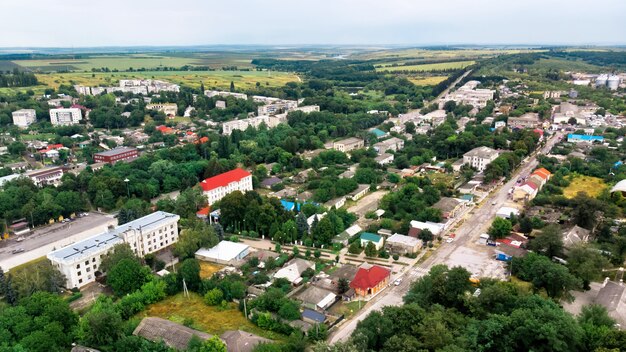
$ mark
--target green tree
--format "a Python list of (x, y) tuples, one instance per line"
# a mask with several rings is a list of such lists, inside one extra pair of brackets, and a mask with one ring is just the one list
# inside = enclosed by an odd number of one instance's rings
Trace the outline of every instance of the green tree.
[(588, 289), (589, 285), (592, 281), (602, 279), (602, 270), (609, 265), (608, 260), (598, 252), (589, 248), (582, 246), (578, 246), (571, 249), (568, 254), (567, 266), (572, 274), (581, 279), (583, 283), (583, 288)]
[(200, 275), (200, 267), (199, 262), (195, 259), (190, 258), (183, 261), (179, 269), (179, 276), (181, 280), (185, 280), (185, 284), (186, 284), (189, 290), (196, 291), (199, 289), (201, 280)]
[(428, 229), (422, 229), (418, 235), (418, 237), (423, 243), (425, 245), (429, 242), (433, 240), (434, 236), (430, 230)]
[(492, 223), (491, 227), (488, 229), (488, 233), (492, 239), (496, 239), (503, 238), (509, 236), (512, 229), (512, 226), (510, 221), (506, 219), (500, 217), (496, 217)]
[[(216, 335), (215, 335), (205, 341), (199, 351), (200, 352), (227, 352), (227, 348), (224, 342)], [(231, 84), (232, 86), (232, 81)]]
[(114, 245), (113, 250), (104, 255), (101, 262), (99, 269), (100, 271), (105, 273), (109, 271), (109, 270), (123, 259), (128, 259), (133, 260), (139, 262), (139, 259), (131, 248), (129, 244), (125, 243)]
[(79, 335), (82, 342), (88, 345), (103, 346), (110, 345), (123, 336), (123, 321), (118, 311), (110, 298), (101, 295), (86, 315), (81, 319)]
[(376, 247), (373, 242), (369, 241), (368, 242), (365, 247), (365, 255), (368, 257), (376, 257), (377, 253), (377, 251)]
[(348, 279), (344, 278), (340, 278), (338, 282), (338, 290), (339, 294), (342, 294), (346, 292), (350, 289), (350, 283)]
[(149, 268), (138, 263), (136, 260), (126, 258), (121, 260), (111, 268), (107, 275), (107, 284), (112, 288), (116, 295), (121, 296), (131, 293), (139, 289), (148, 279), (151, 273)]
[(543, 228), (539, 234), (529, 243), (529, 249), (542, 254), (550, 258), (554, 256), (562, 257), (563, 251), (563, 241), (560, 227), (556, 224), (552, 224)]
[(207, 292), (204, 296), (204, 300), (207, 305), (211, 306), (215, 306), (221, 303), (224, 298), (224, 295), (222, 291), (218, 288), (214, 288), (214, 289), (207, 291)]

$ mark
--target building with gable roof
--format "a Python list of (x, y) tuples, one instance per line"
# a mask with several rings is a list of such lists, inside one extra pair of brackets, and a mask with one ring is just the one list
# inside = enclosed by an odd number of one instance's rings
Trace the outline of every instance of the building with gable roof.
[(253, 190), (252, 181), (252, 176), (248, 171), (238, 168), (203, 180), (200, 184), (204, 194), (207, 198), (209, 206), (220, 200), (226, 195), (235, 191), (240, 191), (243, 193)]
[(388, 269), (378, 265), (371, 265), (364, 263), (358, 270), (354, 278), (350, 283), (350, 287), (355, 290), (356, 295), (362, 296), (375, 295), (387, 286), (390, 279), (391, 271)]

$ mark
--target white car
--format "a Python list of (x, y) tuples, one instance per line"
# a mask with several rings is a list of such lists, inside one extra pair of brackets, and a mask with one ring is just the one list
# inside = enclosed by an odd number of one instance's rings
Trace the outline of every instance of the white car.
[(447, 238), (446, 241), (448, 243), (450, 243), (454, 241), (454, 239), (452, 238)]
[(395, 280), (394, 284), (395, 286), (399, 286), (401, 284), (402, 280), (400, 277), (399, 279)]

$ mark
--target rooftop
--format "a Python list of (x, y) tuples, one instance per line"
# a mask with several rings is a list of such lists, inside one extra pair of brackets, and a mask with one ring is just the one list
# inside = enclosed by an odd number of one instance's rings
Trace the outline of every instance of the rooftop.
[(485, 146), (481, 146), (473, 149), (464, 154), (464, 156), (473, 157), (489, 158), (493, 156), (495, 154), (496, 156), (499, 152), (491, 148)]
[(194, 335), (204, 341), (212, 337), (209, 334), (199, 331), (190, 328), (165, 319), (154, 317), (145, 317), (133, 332), (133, 335), (140, 336), (154, 342), (162, 341), (168, 346), (180, 350), (186, 350), (189, 342)]
[(420, 240), (414, 237), (407, 236), (399, 234), (395, 234), (387, 238), (386, 242), (389, 243), (396, 243), (411, 246), (419, 245), (420, 244)]
[(110, 150), (96, 153), (95, 155), (108, 156), (114, 156), (123, 153), (132, 151), (136, 151), (136, 148), (128, 147), (119, 147)]
[(219, 337), (226, 343), (228, 352), (251, 352), (255, 346), (261, 343), (268, 343), (272, 341), (261, 337), (244, 331), (238, 330), (234, 330), (225, 332)]
[(237, 182), (246, 177), (251, 175), (249, 172), (240, 168), (236, 168), (236, 169), (214, 176), (206, 179), (201, 182), (200, 181), (200, 185), (205, 192), (221, 187), (224, 187), (233, 182)]
[(359, 268), (354, 278), (350, 284), (350, 287), (354, 288), (358, 288), (364, 290), (377, 286), (381, 282), (390, 275), (390, 270), (386, 268), (376, 265), (374, 265), (366, 269), (363, 267)]
[(229, 261), (235, 258), (241, 253), (249, 248), (249, 246), (244, 244), (228, 241), (222, 241), (215, 246), (209, 249), (203, 248), (199, 249), (195, 254), (203, 257)]
[(380, 241), (382, 238), (381, 236), (371, 233), (367, 232), (363, 232), (360, 237), (361, 240), (376, 242), (376, 243)]

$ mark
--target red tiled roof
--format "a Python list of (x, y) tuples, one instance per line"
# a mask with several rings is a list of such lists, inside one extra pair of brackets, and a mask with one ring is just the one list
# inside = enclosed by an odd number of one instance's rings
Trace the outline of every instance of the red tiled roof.
[(44, 149), (39, 150), (40, 153), (46, 153), (52, 150), (60, 149), (64, 147), (63, 146), (62, 144), (51, 144), (53, 145), (48, 145), (48, 147)]
[(535, 129), (532, 131), (540, 135), (541, 136), (545, 135), (544, 134), (544, 131), (541, 129)]
[(360, 268), (357, 272), (354, 278), (350, 284), (351, 289), (352, 288), (364, 290), (375, 287), (386, 278), (390, 275), (390, 271), (387, 269), (377, 265), (374, 265), (368, 269)]
[(533, 189), (533, 190), (537, 190), (539, 188), (538, 185), (531, 181), (528, 181), (523, 184), (526, 185)]
[(200, 185), (205, 192), (212, 190), (219, 187), (223, 187), (233, 182), (239, 181), (245, 177), (252, 175), (248, 172), (240, 168), (235, 169), (210, 178), (208, 178), (199, 183)]
[(208, 216), (208, 215), (210, 211), (210, 207), (207, 206), (199, 210), (196, 214), (200, 216)]
[(543, 168), (539, 168), (534, 171), (533, 174), (537, 175), (545, 179), (547, 179), (549, 178), (551, 174), (547, 169)]
[(156, 129), (157, 130), (164, 134), (166, 134), (173, 133), (174, 131), (173, 129), (164, 125), (159, 125), (161, 126), (157, 126)]

